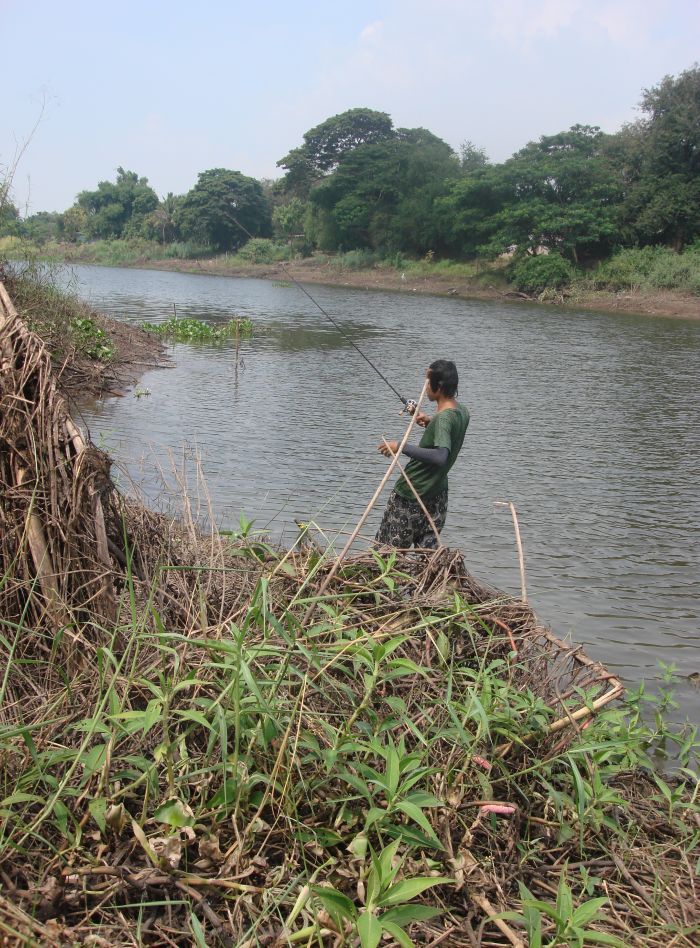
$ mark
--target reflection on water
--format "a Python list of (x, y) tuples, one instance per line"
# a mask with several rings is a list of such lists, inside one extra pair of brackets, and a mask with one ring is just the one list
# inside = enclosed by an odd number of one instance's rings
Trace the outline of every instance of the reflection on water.
[[(460, 396), (470, 409), (471, 421), (463, 453), (450, 478), (450, 507), (444, 539), (464, 550), (470, 569), (487, 581), (516, 592), (520, 583), (510, 515), (495, 500), (513, 500), (519, 509), (531, 602), (557, 633), (583, 643), (594, 656), (621, 670), (629, 682), (656, 676), (658, 661), (675, 662), (684, 675), (700, 670), (699, 624), (700, 504), (697, 483), (700, 466), (700, 323), (658, 318), (557, 311), (526, 306), (316, 287), (311, 292), (408, 398), (418, 395), (426, 365), (436, 357), (454, 358), (461, 372)], [(252, 318), (257, 332), (241, 345), (242, 367), (237, 367), (233, 348), (174, 347), (174, 368), (149, 372), (140, 380), (150, 397), (111, 399), (83, 406), (83, 418), (96, 442), (102, 440), (153, 499), (161, 493), (161, 471), (171, 483), (171, 458), (190, 472), (199, 454), (215, 516), (222, 527), (235, 526), (241, 513), (286, 540), (296, 536), (295, 519), (315, 519), (327, 534), (353, 525), (380, 480), (386, 463), (375, 451), (379, 438), (399, 436), (405, 423), (397, 400), (346, 341), (297, 289), (265, 282), (146, 271), (76, 268), (79, 291), (100, 309), (124, 319), (157, 321), (177, 315), (219, 321), (237, 314)], [(681, 716), (698, 717), (700, 693), (687, 681), (680, 686)], [(195, 501), (206, 512), (206, 501), (194, 488)], [(374, 533), (378, 511), (364, 530)]]

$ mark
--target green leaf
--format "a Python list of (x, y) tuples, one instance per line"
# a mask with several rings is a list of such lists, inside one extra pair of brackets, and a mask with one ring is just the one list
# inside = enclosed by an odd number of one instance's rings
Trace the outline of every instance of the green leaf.
[(608, 899), (604, 897), (599, 897), (590, 900), (579, 906), (574, 912), (571, 920), (574, 927), (580, 927), (585, 925), (599, 915), (601, 907), (607, 903)]
[(53, 806), (53, 811), (54, 813), (61, 832), (64, 836), (68, 836), (68, 822), (69, 812), (66, 806), (60, 800), (56, 800)]
[(573, 900), (571, 890), (567, 884), (565, 871), (563, 871), (560, 878), (557, 895), (556, 909), (563, 922), (567, 922), (572, 918), (573, 910)]
[(381, 926), (377, 918), (369, 911), (365, 910), (360, 916), (357, 923), (357, 929), (362, 948), (376, 948), (381, 938), (382, 931)]
[(95, 821), (102, 833), (106, 833), (107, 826), (105, 817), (107, 806), (107, 802), (105, 798), (95, 798), (88, 803), (88, 810), (90, 814)]
[(402, 881), (391, 887), (383, 896), (378, 903), (381, 907), (396, 905), (409, 901), (428, 889), (437, 885), (452, 883), (453, 880), (447, 877), (421, 877)]
[(203, 713), (193, 709), (187, 710), (176, 710), (175, 714), (184, 720), (197, 723), (208, 729), (212, 726)]
[(385, 921), (384, 915), (379, 919), (379, 923), (382, 929), (392, 935), (396, 943), (402, 947), (400, 948), (414, 948), (414, 943), (406, 933), (396, 924), (390, 921)]
[(160, 806), (154, 814), (154, 819), (160, 822), (175, 828), (180, 828), (193, 825), (195, 820), (194, 815), (189, 805), (177, 799), (171, 799)]
[(368, 812), (366, 817), (364, 826), (365, 832), (373, 825), (386, 817), (387, 813), (386, 809), (378, 807), (371, 807)]
[(427, 920), (443, 913), (437, 908), (420, 904), (407, 904), (391, 908), (380, 917), (382, 924), (386, 921), (404, 927), (414, 922)]
[(203, 927), (193, 912), (190, 915), (190, 924), (194, 938), (198, 948), (208, 948)]
[(613, 935), (601, 932), (586, 931), (583, 936), (585, 942), (590, 942), (596, 944), (608, 945), (615, 946), (615, 948), (625, 948), (625, 942)]
[(356, 919), (358, 914), (354, 903), (346, 896), (335, 888), (320, 886), (312, 886), (311, 891), (315, 894), (341, 930), (343, 925), (338, 922)]
[(398, 786), (400, 774), (400, 763), (398, 754), (396, 750), (393, 746), (388, 746), (386, 753), (386, 779), (389, 796), (393, 798), (396, 793)]
[(438, 848), (442, 848), (442, 845), (438, 839), (430, 823), (418, 806), (408, 800), (402, 800), (396, 806), (397, 809), (404, 813), (421, 827)]
[(399, 838), (383, 849), (376, 861), (379, 876), (380, 890), (384, 891), (393, 880), (400, 867), (400, 862), (394, 867), (394, 862), (401, 840)]

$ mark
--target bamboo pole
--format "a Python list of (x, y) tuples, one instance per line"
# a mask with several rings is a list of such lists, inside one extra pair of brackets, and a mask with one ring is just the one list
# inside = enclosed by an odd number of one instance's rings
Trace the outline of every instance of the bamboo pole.
[[(361, 529), (395, 468), (398, 463), (399, 456), (409, 437), (429, 383), (427, 376), (417, 402), (415, 411), (410, 417), (409, 423), (398, 448), (397, 452), (393, 457), (388, 468), (375, 492), (347, 541), (321, 585), (316, 595), (318, 597), (322, 596), (339, 568), (343, 559), (351, 547), (357, 535)], [(312, 602), (303, 620), (306, 622), (316, 606)]]
[(509, 501), (497, 501), (494, 506), (509, 506), (512, 516), (519, 560), (521, 583), (521, 598), (524, 603), (527, 603), (527, 596), (524, 557), (516, 509), (514, 504)]
[[(416, 500), (427, 519), (429, 524), (435, 535), (438, 547), (443, 546), (439, 532), (432, 517), (423, 502), (421, 498), (400, 462), (397, 462), (397, 466), (413, 494)], [(388, 447), (387, 441), (382, 437), (384, 445)]]

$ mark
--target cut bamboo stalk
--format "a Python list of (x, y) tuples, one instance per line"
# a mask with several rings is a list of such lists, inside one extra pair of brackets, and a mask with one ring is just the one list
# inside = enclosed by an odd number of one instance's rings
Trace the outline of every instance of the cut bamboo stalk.
[[(50, 610), (54, 610), (60, 601), (60, 596), (56, 578), (56, 574), (50, 551), (40, 519), (32, 510), (31, 504), (26, 523), (26, 535), (40, 587)], [(16, 482), (19, 487), (26, 481), (29, 473), (28, 468), (18, 468), (16, 475)]]
[(527, 596), (524, 557), (516, 509), (514, 504), (509, 501), (496, 501), (495, 506), (508, 506), (511, 511), (514, 527), (518, 555), (519, 559), (521, 583), (521, 598), (524, 603), (527, 603)]
[[(356, 537), (376, 503), (381, 493), (398, 463), (399, 456), (409, 437), (430, 380), (426, 377), (414, 412), (410, 417), (409, 423), (396, 453), (391, 460), (388, 468), (375, 492), (347, 541), (321, 585), (316, 595), (318, 597), (322, 596), (339, 568), (342, 561), (352, 545)], [(305, 623), (315, 608), (315, 603), (312, 603), (303, 618)]]

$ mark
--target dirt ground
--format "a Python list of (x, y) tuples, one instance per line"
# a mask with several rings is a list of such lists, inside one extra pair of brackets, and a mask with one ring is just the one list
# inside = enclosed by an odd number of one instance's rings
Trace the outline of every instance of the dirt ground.
[(409, 271), (404, 280), (398, 270), (377, 267), (367, 270), (340, 270), (312, 258), (279, 265), (253, 264), (233, 270), (224, 257), (206, 260), (180, 261), (156, 261), (138, 265), (150, 268), (217, 275), (287, 281), (290, 273), (295, 279), (306, 283), (355, 287), (372, 290), (388, 290), (411, 293), (452, 296), (460, 298), (536, 303), (574, 309), (584, 309), (597, 311), (700, 319), (700, 297), (670, 291), (642, 292), (623, 292), (595, 291), (573, 297), (568, 295), (544, 302), (499, 286), (475, 285), (467, 279), (441, 274), (412, 276)]

